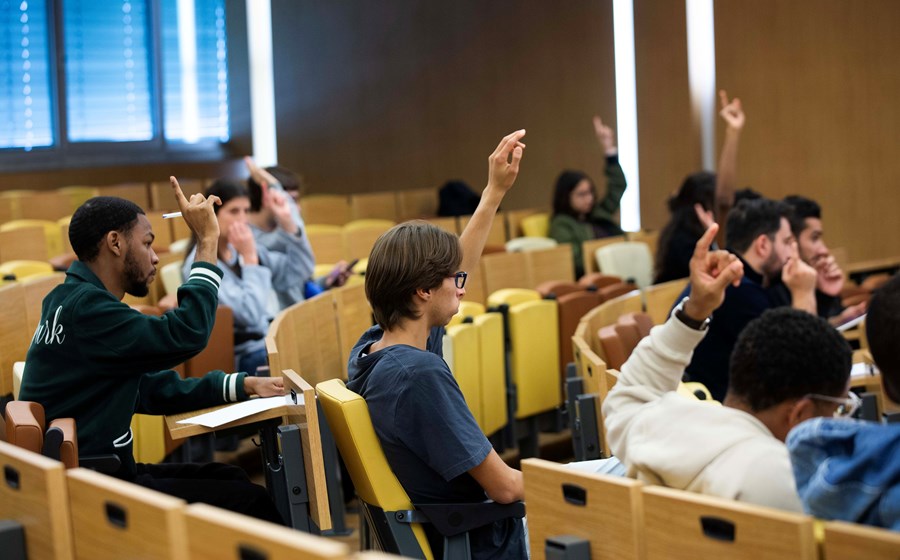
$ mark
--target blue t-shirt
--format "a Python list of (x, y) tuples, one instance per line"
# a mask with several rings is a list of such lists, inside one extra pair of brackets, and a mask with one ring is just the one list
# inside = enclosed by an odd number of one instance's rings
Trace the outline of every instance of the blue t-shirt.
[[(491, 445), (474, 419), (446, 362), (432, 351), (441, 329), (434, 329), (429, 339), (427, 352), (408, 345), (397, 345), (369, 354), (370, 345), (381, 338), (383, 331), (377, 326), (368, 330), (353, 349), (350, 359), (348, 388), (365, 397), (375, 430), (391, 468), (414, 503), (442, 502), (453, 503), (481, 502), (487, 499), (483, 489), (467, 471), (481, 464), (491, 451)], [(471, 545), (474, 558), (524, 558), (524, 533), (520, 519), (507, 519), (470, 532)], [(432, 546), (440, 546), (440, 539), (425, 524)]]

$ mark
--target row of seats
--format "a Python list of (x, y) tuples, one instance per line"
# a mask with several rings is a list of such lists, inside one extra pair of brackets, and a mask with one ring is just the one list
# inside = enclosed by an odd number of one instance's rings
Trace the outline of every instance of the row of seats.
[(0, 442), (0, 464), (4, 480), (0, 487), (0, 520), (12, 520), (16, 525), (5, 524), (1, 534), (6, 545), (2, 557), (9, 560), (90, 559), (95, 560), (129, 558), (170, 560), (205, 559), (229, 559), (351, 558), (346, 545), (202, 504), (188, 505), (182, 500), (83, 468), (65, 469), (64, 464), (5, 442)]
[(602, 559), (727, 559), (844, 560), (863, 558), (874, 560), (895, 560), (900, 549), (900, 534), (886, 530), (839, 522), (820, 522), (808, 516), (674, 489), (645, 485), (637, 480), (607, 475), (579, 472), (565, 466), (536, 459), (522, 461), (532, 559), (538, 560), (560, 557)]

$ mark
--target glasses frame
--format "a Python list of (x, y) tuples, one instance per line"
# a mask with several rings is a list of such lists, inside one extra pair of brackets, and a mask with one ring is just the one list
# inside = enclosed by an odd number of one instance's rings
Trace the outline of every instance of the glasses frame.
[(803, 397), (814, 400), (818, 400), (839, 405), (833, 416), (843, 418), (850, 417), (859, 409), (862, 403), (862, 399), (855, 393), (850, 391), (847, 398), (835, 397), (818, 394), (808, 394)]
[(457, 289), (463, 289), (466, 283), (468, 274), (464, 271), (459, 271), (448, 277), (449, 278), (453, 278), (455, 285)]

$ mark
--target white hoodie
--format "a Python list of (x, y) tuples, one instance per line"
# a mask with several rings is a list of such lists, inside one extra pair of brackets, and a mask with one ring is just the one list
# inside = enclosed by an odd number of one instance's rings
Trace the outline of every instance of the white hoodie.
[(692, 329), (672, 316), (665, 324), (653, 328), (649, 336), (643, 339), (623, 367), (617, 383), (602, 406), (611, 450), (625, 464), (629, 476), (650, 483), (802, 513), (787, 449), (758, 418), (739, 410), (688, 399), (675, 392), (693, 351), (707, 332)]

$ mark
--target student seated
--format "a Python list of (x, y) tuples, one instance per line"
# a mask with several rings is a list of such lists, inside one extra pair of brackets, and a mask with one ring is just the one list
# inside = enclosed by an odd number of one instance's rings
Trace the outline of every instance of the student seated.
[[(726, 236), (727, 249), (743, 262), (743, 275), (739, 283), (727, 289), (727, 297), (716, 313), (716, 320), (709, 326), (709, 333), (697, 347), (687, 368), (688, 379), (705, 384), (715, 400), (723, 400), (728, 387), (729, 359), (738, 337), (747, 324), (768, 309), (789, 304), (796, 308), (815, 313), (816, 305), (814, 294), (816, 275), (815, 271), (798, 258), (796, 244), (788, 222), (789, 208), (782, 203), (766, 199), (743, 201), (729, 212)], [(786, 302), (772, 298), (769, 286), (779, 277), (788, 288), (791, 298)], [(679, 299), (690, 294), (690, 284)]]
[[(465, 292), (466, 271), (476, 268), (497, 207), (517, 177), (523, 146), (519, 141), (526, 131), (520, 130), (505, 137), (490, 158), (489, 180), (477, 209), (460, 238), (422, 221), (405, 222), (392, 228), (377, 240), (370, 255), (365, 281), (365, 290), (378, 324), (362, 335), (350, 354), (348, 388), (364, 397), (369, 408), (374, 427), (391, 468), (413, 502), (483, 502), (487, 497), (504, 504), (523, 499), (524, 490), (521, 472), (505, 465), (474, 419), (446, 362), (442, 359), (440, 344), (443, 328), (454, 315)], [(473, 558), (526, 558), (526, 540), (521, 519), (506, 519), (469, 532)], [(425, 525), (436, 558), (441, 556), (442, 540)]]
[[(900, 531), (900, 423), (880, 424), (842, 419), (822, 418), (805, 422), (792, 430), (787, 439), (798, 489), (806, 512), (821, 518), (857, 522)], [(896, 345), (900, 338), (900, 276), (895, 276), (875, 292), (870, 302), (866, 322), (866, 333), (873, 358), (881, 373), (884, 392), (893, 402), (900, 402), (900, 354)], [(848, 414), (852, 412), (845, 403), (843, 407)]]
[(178, 290), (179, 306), (159, 317), (141, 314), (120, 301), (126, 293), (139, 297), (148, 294), (148, 286), (155, 278), (158, 259), (151, 246), (155, 236), (142, 209), (130, 201), (112, 197), (95, 197), (84, 203), (72, 216), (68, 236), (79, 259), (70, 266), (65, 283), (55, 288), (44, 298), (40, 322), (28, 351), (20, 398), (43, 404), (47, 422), (57, 418), (74, 417), (80, 453), (87, 455), (116, 454), (123, 464), (115, 476), (193, 502), (203, 502), (278, 523), (284, 523), (264, 488), (253, 484), (239, 467), (221, 464), (135, 464), (130, 426), (133, 414), (175, 414), (245, 399), (252, 395), (271, 396), (285, 394), (281, 378), (254, 378), (242, 373), (211, 372), (201, 378), (182, 379), (171, 368), (199, 353), (207, 344), (214, 323), (222, 272), (214, 263), (219, 232), (212, 208), (219, 199), (195, 194), (188, 203), (175, 180), (171, 178), (182, 215), (198, 241), (185, 283)]
[(688, 277), (689, 273), (689, 264), (696, 242), (714, 221), (724, 222), (730, 208), (736, 203), (734, 189), (736, 178), (738, 143), (745, 121), (745, 117), (740, 100), (736, 98), (729, 101), (725, 91), (720, 91), (721, 110), (719, 114), (726, 123), (725, 139), (720, 158), (717, 174), (704, 171), (692, 174), (685, 178), (678, 192), (669, 199), (667, 203), (671, 218), (661, 231), (654, 266), (654, 284), (661, 283)]
[[(287, 191), (300, 189), (298, 177), (287, 169), (278, 167), (260, 168), (250, 157), (246, 157), (245, 162), (250, 173), (247, 183), (250, 205), (248, 222), (257, 244), (271, 251), (287, 255), (290, 251), (298, 261), (299, 274), (295, 281), (284, 290), (275, 290), (279, 311), (325, 290), (343, 285), (351, 274), (345, 261), (338, 262), (330, 273), (319, 278), (313, 278), (315, 263), (313, 251), (309, 241), (304, 232), (305, 226), (297, 204)], [(297, 244), (295, 240), (286, 238), (284, 234), (296, 227), (295, 237), (299, 238), (299, 252), (290, 250)], [(282, 209), (285, 205), (288, 210), (289, 222)]]
[(614, 220), (615, 213), (618, 211), (622, 197), (626, 189), (626, 180), (618, 159), (618, 154), (613, 130), (602, 123), (600, 117), (595, 116), (593, 120), (596, 135), (605, 155), (605, 171), (607, 182), (606, 194), (602, 199), (598, 199), (596, 187), (590, 177), (582, 171), (568, 170), (562, 172), (557, 178), (552, 202), (553, 212), (551, 218), (549, 236), (560, 243), (568, 243), (572, 246), (576, 277), (584, 275), (582, 255), (582, 243), (588, 240), (622, 234), (624, 232)]
[[(218, 302), (233, 309), (234, 322), (235, 369), (255, 375), (257, 368), (267, 364), (265, 337), (274, 314), (269, 303), (270, 291), (287, 292), (298, 283), (307, 267), (304, 259), (305, 241), (302, 232), (290, 216), (290, 210), (286, 204), (273, 205), (278, 225), (277, 235), (285, 246), (285, 252), (270, 251), (256, 242), (248, 223), (248, 215), (250, 204), (247, 190), (242, 184), (220, 179), (207, 188), (205, 194), (222, 200), (221, 206), (215, 207), (218, 229), (217, 265), (223, 272)], [(187, 278), (197, 248), (195, 235), (189, 247), (182, 274)]]
[(808, 418), (833, 415), (838, 404), (847, 398), (851, 351), (843, 337), (823, 320), (808, 313), (787, 308), (768, 311), (745, 327), (738, 340), (730, 364), (730, 384), (722, 406), (689, 399), (675, 393), (692, 352), (718, 319), (715, 312), (728, 297), (725, 288), (740, 282), (745, 266), (734, 254), (708, 249), (719, 226), (714, 224), (698, 242), (690, 266), (691, 296), (678, 305), (667, 322), (652, 329), (650, 335), (642, 340), (623, 367), (617, 383), (604, 401), (603, 410), (611, 451), (626, 467), (629, 476), (655, 484), (794, 511), (802, 511), (784, 441), (791, 428)]
[[(790, 221), (792, 232), (797, 240), (799, 256), (807, 264), (816, 270), (817, 276), (815, 293), (817, 305), (817, 313), (834, 325), (838, 326), (859, 316), (866, 311), (867, 301), (845, 308), (841, 304), (841, 292), (845, 282), (844, 273), (835, 260), (825, 242), (820, 205), (813, 200), (799, 195), (785, 197), (784, 202), (790, 206), (792, 210)], [(789, 298), (787, 290), (780, 285), (780, 296), (785, 299)]]

